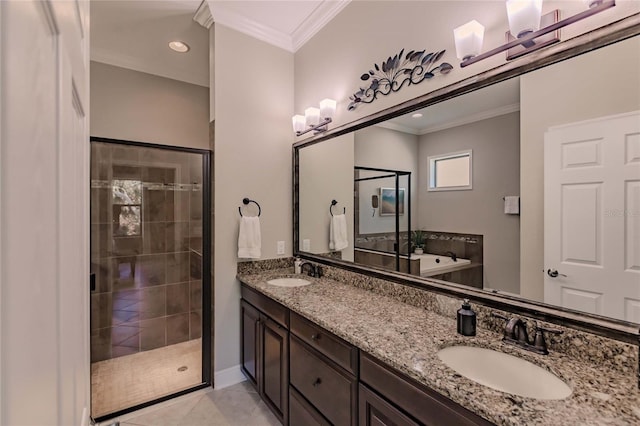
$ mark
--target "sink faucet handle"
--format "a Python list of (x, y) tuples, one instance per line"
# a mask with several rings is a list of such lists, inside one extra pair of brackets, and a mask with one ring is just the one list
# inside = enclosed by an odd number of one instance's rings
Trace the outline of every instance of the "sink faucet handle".
[(493, 317), (505, 320), (506, 321), (510, 320), (506, 317), (506, 316), (499, 313), (495, 312), (492, 311), (490, 315)]
[(535, 333), (534, 342), (533, 346), (538, 352), (545, 355), (548, 354), (548, 350), (546, 341), (544, 336), (544, 332), (558, 335), (563, 333), (564, 331), (556, 329), (546, 327), (535, 324)]
[(562, 334), (565, 332), (562, 330), (557, 329), (553, 328), (550, 328), (536, 324), (535, 323), (534, 327), (536, 331), (542, 331), (553, 334), (560, 335), (558, 334)]

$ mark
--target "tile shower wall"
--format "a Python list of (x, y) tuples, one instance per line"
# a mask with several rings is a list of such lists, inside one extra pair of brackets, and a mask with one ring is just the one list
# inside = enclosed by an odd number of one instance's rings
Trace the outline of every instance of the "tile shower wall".
[[(92, 142), (91, 232), (91, 267), (96, 276), (96, 288), (91, 295), (91, 357), (93, 362), (136, 353), (199, 338), (201, 334), (202, 290), (202, 157), (197, 154)], [(129, 194), (121, 195), (123, 187)]]

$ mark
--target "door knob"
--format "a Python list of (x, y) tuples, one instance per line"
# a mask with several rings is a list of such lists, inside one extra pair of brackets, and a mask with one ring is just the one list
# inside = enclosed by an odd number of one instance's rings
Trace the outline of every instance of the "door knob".
[(548, 269), (547, 272), (547, 273), (550, 277), (555, 278), (559, 276), (566, 277), (567, 277), (567, 275), (559, 273), (557, 270)]

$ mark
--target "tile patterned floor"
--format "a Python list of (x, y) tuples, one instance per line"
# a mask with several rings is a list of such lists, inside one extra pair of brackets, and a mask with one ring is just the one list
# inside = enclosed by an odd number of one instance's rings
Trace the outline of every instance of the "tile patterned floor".
[[(159, 405), (142, 410), (138, 413), (132, 413), (117, 419), (121, 426), (279, 426), (280, 423), (267, 406), (263, 403), (253, 387), (246, 382), (244, 382), (219, 390), (210, 389), (205, 391), (199, 391)], [(112, 424), (115, 419), (102, 425)]]
[[(201, 338), (161, 348), (98, 362), (91, 364), (92, 416), (98, 417), (124, 409), (200, 384), (202, 380), (201, 365), (202, 361), (201, 348), (202, 344)], [(182, 366), (188, 366), (187, 371), (177, 371)]]

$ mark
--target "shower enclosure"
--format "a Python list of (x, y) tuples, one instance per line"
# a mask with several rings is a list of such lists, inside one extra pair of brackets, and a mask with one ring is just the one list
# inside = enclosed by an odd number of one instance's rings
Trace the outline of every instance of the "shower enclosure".
[(209, 151), (96, 138), (91, 138), (91, 369), (92, 417), (103, 419), (207, 385), (211, 375), (211, 330), (210, 157)]
[(355, 166), (354, 171), (354, 184), (355, 228), (354, 261), (358, 263), (403, 272), (415, 272), (411, 269), (419, 269), (419, 264), (410, 261), (411, 242), (411, 172), (367, 167)]

